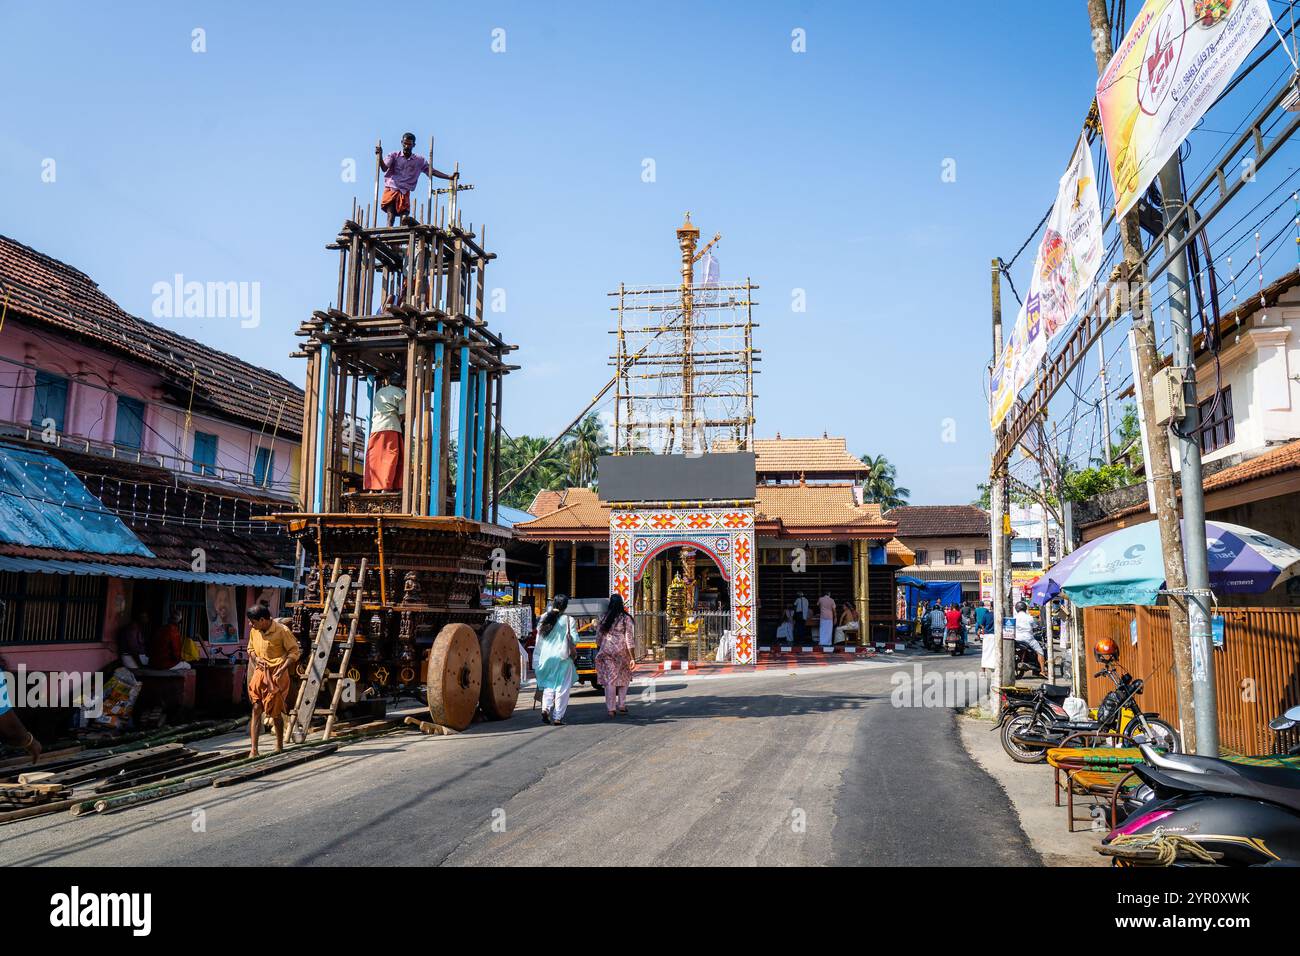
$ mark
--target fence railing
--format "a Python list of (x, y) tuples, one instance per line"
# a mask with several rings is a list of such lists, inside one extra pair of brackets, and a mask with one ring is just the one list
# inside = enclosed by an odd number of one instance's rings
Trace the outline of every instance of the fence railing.
[[(710, 611), (696, 614), (692, 619), (696, 626), (694, 632), (684, 635), (692, 647), (691, 660), (714, 660), (723, 633), (731, 627), (731, 614), (725, 611)], [(639, 660), (662, 660), (664, 655), (663, 648), (670, 636), (668, 616), (665, 612), (639, 612), (635, 614), (637, 654)]]
[[(1223, 646), (1214, 650), (1220, 747), (1244, 754), (1280, 753), (1292, 740), (1268, 730), (1267, 723), (1289, 707), (1300, 704), (1300, 608), (1224, 608), (1215, 611), (1223, 620)], [(1146, 681), (1139, 703), (1145, 711), (1156, 711), (1177, 727), (1178, 713), (1168, 607), (1096, 607), (1084, 609), (1084, 634), (1088, 668), (1087, 698), (1094, 707), (1111, 687), (1107, 679), (1092, 677), (1097, 668), (1090, 649), (1099, 638), (1112, 637), (1119, 649), (1119, 662), (1132, 674)]]

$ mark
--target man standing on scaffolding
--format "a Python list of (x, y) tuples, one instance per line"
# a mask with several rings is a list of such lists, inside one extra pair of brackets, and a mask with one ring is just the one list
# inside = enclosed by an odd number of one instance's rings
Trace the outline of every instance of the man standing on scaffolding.
[(384, 385), (375, 391), (372, 400), (371, 425), (364, 470), (364, 489), (368, 491), (393, 491), (401, 489), (402, 449), (403, 424), (406, 408), (406, 397), (401, 372), (394, 371), (387, 375)]
[(385, 158), (382, 154), (382, 145), (375, 146), (379, 168), (386, 174), (384, 180), (385, 188), (381, 198), (381, 209), (387, 213), (389, 227), (393, 226), (397, 218), (408, 216), (411, 209), (410, 195), (422, 173), (450, 181), (454, 176), (434, 169), (425, 158), (414, 153), (415, 135), (407, 131), (402, 138), (402, 149), (391, 153)]

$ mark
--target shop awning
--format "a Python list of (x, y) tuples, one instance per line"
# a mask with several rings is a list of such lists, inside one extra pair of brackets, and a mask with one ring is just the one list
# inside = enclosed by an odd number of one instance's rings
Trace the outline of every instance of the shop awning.
[(0, 556), (0, 571), (55, 574), (103, 576), (109, 577), (201, 583), (268, 588), (276, 587), (285, 588), (291, 587), (293, 583), (276, 575), (202, 572), (99, 562), (69, 561)]

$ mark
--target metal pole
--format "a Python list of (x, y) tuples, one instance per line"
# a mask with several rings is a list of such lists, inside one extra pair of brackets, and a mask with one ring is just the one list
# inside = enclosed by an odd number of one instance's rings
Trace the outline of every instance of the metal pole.
[[(1182, 387), (1186, 408), (1184, 418), (1174, 432), (1180, 467), (1187, 584), (1186, 603), (1190, 637), (1192, 694), (1196, 732), (1196, 753), (1218, 757), (1217, 706), (1209, 602), (1209, 586), (1204, 503), (1195, 366), (1190, 317), (1189, 284), (1186, 249), (1172, 255), (1168, 273), (1174, 368), (1185, 370)], [(1183, 196), (1180, 165), (1176, 154), (1159, 173), (1169, 245), (1182, 241), (1188, 225), (1186, 205)], [(1171, 602), (1180, 599), (1171, 594)]]
[[(1000, 707), (999, 687), (1011, 682), (1006, 678), (1007, 662), (1003, 660), (1002, 640), (1005, 594), (1004, 580), (1009, 557), (1005, 548), (1004, 528), (1006, 521), (1004, 496), (1007, 470), (1003, 463), (993, 475), (990, 488), (991, 513), (992, 585), (991, 589), (993, 624), (993, 633), (986, 638), (993, 644), (991, 685), (988, 709), (996, 714)], [(992, 317), (992, 338), (994, 362), (1000, 358), (1003, 347), (1000, 283), (1000, 260), (994, 258), (991, 263)]]

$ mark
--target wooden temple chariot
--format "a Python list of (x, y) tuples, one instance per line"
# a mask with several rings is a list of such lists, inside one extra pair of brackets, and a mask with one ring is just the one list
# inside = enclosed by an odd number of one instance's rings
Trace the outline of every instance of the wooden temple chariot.
[[(310, 648), (326, 606), (329, 571), (336, 561), (362, 591), (362, 624), (347, 676), (358, 683), (358, 696), (381, 698), (425, 692), (434, 722), (463, 730), (479, 711), (493, 720), (508, 717), (516, 704), (521, 671), (517, 638), (507, 625), (488, 623), (480, 598), (490, 563), (511, 535), (496, 523), (503, 380), (515, 367), (505, 359), (515, 349), (490, 329), (484, 317), (485, 271), (495, 255), (485, 250), (485, 235), (463, 226), (456, 208), (457, 179), (445, 206), (430, 198), (397, 226), (378, 226), (378, 209), (355, 209), (329, 246), (339, 257), (336, 306), (315, 313), (298, 328), (307, 375), (300, 479), (304, 511), (275, 516), (299, 542), (298, 576), (289, 607), (294, 632), (303, 648)], [(399, 492), (362, 489), (365, 445), (361, 427), (376, 388), (392, 372), (402, 372), (406, 391)], [(363, 559), (367, 579), (357, 581)]]

